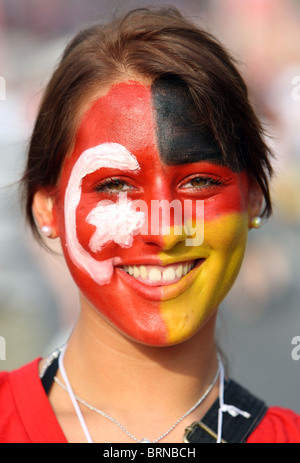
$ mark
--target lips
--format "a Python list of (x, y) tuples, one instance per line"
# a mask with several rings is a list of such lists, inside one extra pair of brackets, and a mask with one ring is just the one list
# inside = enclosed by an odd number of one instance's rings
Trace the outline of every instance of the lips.
[(186, 275), (195, 267), (196, 261), (188, 261), (187, 262), (174, 264), (163, 267), (162, 266), (146, 265), (130, 265), (122, 267), (124, 271), (134, 278), (147, 285), (152, 286), (162, 286), (172, 284), (177, 282)]
[[(200, 267), (205, 259), (197, 259), (163, 266), (142, 264), (140, 265), (125, 265), (121, 267), (115, 267), (118, 275), (127, 287), (131, 287), (134, 292), (143, 298), (154, 301), (159, 301), (168, 300), (178, 296), (187, 290), (197, 277)], [(132, 271), (132, 275), (128, 274)], [(142, 273), (145, 278), (140, 275)], [(182, 272), (181, 276), (178, 275)]]

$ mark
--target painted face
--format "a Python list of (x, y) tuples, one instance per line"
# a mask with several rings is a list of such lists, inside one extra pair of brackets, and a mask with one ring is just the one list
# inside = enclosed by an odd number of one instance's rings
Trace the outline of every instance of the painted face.
[(74, 151), (65, 161), (59, 183), (56, 212), (63, 250), (71, 273), (80, 290), (93, 307), (122, 333), (140, 342), (151, 345), (171, 345), (188, 339), (203, 325), (216, 309), (234, 282), (242, 261), (247, 238), (248, 222), (248, 182), (245, 173), (234, 172), (221, 163), (221, 155), (212, 138), (200, 126), (195, 130), (196, 121), (192, 105), (183, 89), (160, 79), (150, 87), (137, 82), (125, 82), (113, 85), (106, 95), (96, 100), (84, 115), (77, 136)]

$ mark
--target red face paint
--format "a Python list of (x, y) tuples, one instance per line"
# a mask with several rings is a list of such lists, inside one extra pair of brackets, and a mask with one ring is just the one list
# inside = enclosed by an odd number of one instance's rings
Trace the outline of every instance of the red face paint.
[[(140, 229), (146, 217), (134, 209), (134, 201), (141, 201), (147, 205), (149, 228), (151, 224), (151, 208), (154, 200), (178, 201), (184, 210), (184, 201), (204, 201), (204, 216), (207, 223), (236, 214), (243, 216), (247, 213), (248, 184), (246, 174), (232, 172), (230, 168), (202, 160), (196, 162), (172, 165), (162, 162), (157, 147), (157, 134), (151, 88), (135, 82), (125, 82), (111, 87), (108, 93), (94, 102), (83, 118), (78, 132), (74, 151), (64, 164), (58, 190), (57, 212), (62, 243), (67, 262), (76, 284), (89, 302), (111, 323), (119, 330), (137, 341), (153, 345), (164, 345), (182, 340), (192, 335), (200, 327), (198, 318), (185, 332), (180, 330), (177, 338), (170, 334), (170, 321), (164, 314), (162, 299), (169, 302), (176, 313), (176, 304), (180, 308), (184, 295), (180, 289), (191, 277), (181, 273), (181, 263), (191, 262), (190, 267), (183, 268), (186, 274), (196, 262), (200, 269), (203, 260), (208, 260), (212, 245), (206, 246), (206, 236), (202, 246), (186, 247), (184, 232), (170, 237), (165, 236), (162, 229), (156, 234)], [(110, 234), (113, 218), (123, 226), (126, 215), (129, 228), (126, 233)], [(209, 307), (200, 308), (205, 317), (209, 312)], [(171, 230), (178, 219), (171, 218)], [(125, 192), (128, 203), (122, 202)], [(177, 292), (181, 302), (177, 304)]]

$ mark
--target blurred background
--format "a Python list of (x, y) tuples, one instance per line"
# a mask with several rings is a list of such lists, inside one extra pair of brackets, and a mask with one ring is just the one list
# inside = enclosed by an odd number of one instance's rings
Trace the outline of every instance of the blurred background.
[(0, 349), (0, 370), (11, 370), (38, 356), (46, 354), (66, 340), (78, 311), (77, 293), (62, 258), (45, 252), (36, 244), (27, 228), (21, 211), (18, 184), (24, 165), (28, 142), (42, 92), (67, 42), (78, 29), (97, 21), (105, 21), (115, 14), (146, 5), (175, 5), (184, 14), (217, 36), (238, 60), (238, 65), (249, 87), (252, 101), (270, 136), (269, 142), (276, 156), (275, 167), (276, 175), (273, 182), (274, 216), (258, 231), (251, 231), (245, 261), (235, 286), (222, 305), (218, 327), (219, 344), (229, 360), (229, 371), (232, 376), (268, 402), (300, 411), (300, 361), (292, 360), (292, 339), (300, 334), (300, 58), (300, 0), (192, 0), (156, 2), (109, 0), (1, 0), (0, 5)]

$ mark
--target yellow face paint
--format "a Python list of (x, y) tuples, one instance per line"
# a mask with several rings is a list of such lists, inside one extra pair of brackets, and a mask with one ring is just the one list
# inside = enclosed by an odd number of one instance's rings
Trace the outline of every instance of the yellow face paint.
[[(199, 246), (186, 246), (184, 240), (168, 252), (160, 252), (161, 261), (167, 263), (172, 259), (178, 261), (199, 260), (195, 268), (176, 284), (162, 289), (164, 299), (161, 305), (161, 315), (167, 328), (167, 343), (174, 344), (185, 340), (198, 331), (215, 311), (234, 283), (242, 262), (247, 242), (248, 222), (248, 215), (241, 213), (231, 213), (212, 220), (205, 221), (203, 243)], [(168, 240), (172, 240), (172, 235), (165, 238), (167, 248)]]

